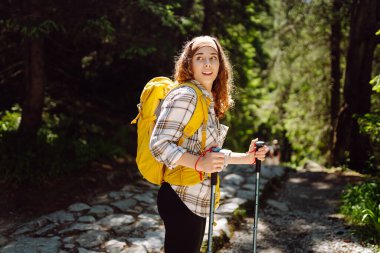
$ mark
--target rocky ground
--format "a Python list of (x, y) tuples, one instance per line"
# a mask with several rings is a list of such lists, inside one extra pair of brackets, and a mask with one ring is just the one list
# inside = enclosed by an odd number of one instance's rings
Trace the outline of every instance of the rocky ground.
[[(26, 222), (13, 222), (13, 220), (6, 220), (7, 227), (0, 230), (0, 253), (132, 253), (163, 252), (164, 228), (157, 211), (156, 200), (158, 186), (153, 186), (142, 179), (126, 184), (122, 189), (107, 191), (97, 195), (89, 201), (75, 202), (51, 212), (32, 218)], [(230, 166), (220, 174), (222, 178), (221, 193), (221, 204), (215, 216), (214, 236), (219, 245), (224, 242), (223, 238), (232, 236), (230, 224), (233, 219), (235, 210), (253, 199), (255, 184), (255, 174), (251, 166)], [(262, 179), (259, 187), (264, 194), (274, 182), (281, 181), (287, 170), (282, 167), (264, 167), (262, 171)], [(22, 212), (18, 208), (18, 213)], [(49, 206), (48, 202), (44, 203)]]
[[(63, 185), (56, 190), (53, 185), (45, 190), (48, 197), (43, 196), (43, 189), (37, 192), (25, 191), (22, 195), (33, 193), (24, 203), (23, 198), (7, 197), (12, 201), (8, 203), (3, 199), (0, 221), (0, 253), (140, 253), (163, 252), (164, 227), (157, 213), (156, 201), (157, 187), (140, 180), (125, 182), (118, 180), (124, 174), (102, 173), (97, 171), (95, 176), (84, 175), (70, 182), (59, 182)], [(312, 253), (374, 253), (373, 249), (364, 246), (351, 232), (337, 213), (340, 194), (347, 183), (354, 183), (362, 180), (361, 176), (342, 173), (330, 173), (317, 169), (295, 171), (279, 166), (263, 166), (260, 183), (262, 201), (259, 215), (258, 252), (265, 253), (296, 253), (301, 252)], [(222, 173), (221, 196), (221, 204), (215, 216), (217, 225), (214, 227), (215, 245), (219, 249), (218, 253), (237, 252), (253, 252), (252, 240), (253, 204), (255, 184), (255, 174), (251, 166), (230, 166)], [(245, 209), (249, 217), (237, 218)], [(58, 201), (53, 201), (60, 198), (60, 192), (63, 197)], [(33, 206), (33, 199), (38, 205)]]
[[(341, 216), (337, 213), (340, 195), (346, 183), (355, 183), (362, 180), (359, 176), (346, 173), (328, 173), (319, 169), (292, 171), (288, 174), (288, 179), (278, 191), (261, 206), (259, 214), (259, 225), (257, 243), (257, 253), (372, 253), (377, 251), (372, 247), (366, 245), (354, 236), (350, 227), (345, 224)], [(230, 241), (219, 253), (230, 253), (253, 252), (253, 214), (242, 222), (240, 228), (235, 232)]]

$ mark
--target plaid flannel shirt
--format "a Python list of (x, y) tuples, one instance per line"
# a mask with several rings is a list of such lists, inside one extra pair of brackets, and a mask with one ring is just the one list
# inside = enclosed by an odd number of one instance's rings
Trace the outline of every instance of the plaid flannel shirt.
[[(182, 135), (184, 128), (189, 121), (195, 109), (197, 98), (196, 92), (191, 88), (187, 86), (183, 86), (170, 92), (162, 104), (161, 111), (151, 137), (150, 146), (152, 154), (169, 168), (174, 168), (176, 163), (186, 151), (197, 156), (202, 152), (201, 147), (202, 133), (201, 128), (192, 136), (185, 140), (181, 146), (177, 145), (178, 141)], [(194, 213), (202, 217), (206, 217), (209, 215), (211, 186), (209, 178), (200, 183), (192, 186), (185, 186), (171, 185), (174, 190), (189, 209)], [(214, 109), (214, 103), (208, 91), (200, 84), (196, 81), (192, 81), (201, 89), (204, 95), (210, 97), (212, 102), (209, 107), (206, 137), (206, 149), (210, 147), (222, 147), (229, 127), (221, 125), (216, 117)]]

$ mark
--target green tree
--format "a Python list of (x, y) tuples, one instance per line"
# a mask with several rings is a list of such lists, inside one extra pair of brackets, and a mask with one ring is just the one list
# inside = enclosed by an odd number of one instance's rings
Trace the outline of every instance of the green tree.
[(24, 11), (27, 15), (26, 23), (21, 32), (25, 33), (24, 42), (24, 72), (25, 70), (24, 79), (25, 83), (24, 98), (22, 106), (22, 116), (19, 131), (24, 138), (33, 140), (36, 136), (37, 132), (41, 125), (42, 121), (42, 114), (44, 103), (44, 92), (46, 80), (45, 57), (45, 39), (43, 34), (46, 22), (43, 18), (42, 9), (43, 1), (37, 0), (31, 1), (23, 1)]
[[(331, 69), (330, 74), (331, 80), (330, 93), (331, 91), (330, 100), (330, 139), (329, 146), (333, 148), (334, 138), (334, 134), (336, 131), (336, 125), (340, 106), (341, 88), (341, 50), (342, 30), (341, 25), (342, 11), (342, 2), (339, 0), (334, 0), (332, 6), (332, 17), (330, 27), (331, 27), (330, 38), (330, 67)], [(332, 166), (334, 158), (332, 154), (334, 153), (330, 151), (328, 163)]]
[[(376, 43), (375, 32), (377, 31), (378, 13), (380, 8), (377, 1), (353, 1), (350, 28), (349, 46), (347, 53), (345, 77), (344, 90), (344, 102), (338, 120), (334, 146), (334, 163), (344, 163), (345, 159), (349, 158), (349, 167), (363, 172), (372, 166), (368, 162), (372, 152), (368, 136), (361, 134), (359, 130), (358, 117), (370, 112), (371, 100), (371, 90), (370, 83), (373, 58)], [(348, 157), (345, 157), (345, 152), (348, 152)]]
[(263, 102), (264, 107), (268, 113), (261, 113), (261, 118), (267, 121), (267, 125), (272, 126), (271, 135), (279, 138), (287, 152), (292, 151), (291, 161), (298, 162), (308, 158), (324, 162), (324, 155), (328, 149), (328, 142), (320, 141), (327, 138), (329, 133), (330, 95), (329, 91), (330, 81), (329, 75), (330, 67), (329, 57), (330, 25), (330, 15), (332, 6), (321, 1), (300, 2), (296, 1), (270, 1), (273, 12), (273, 39), (269, 40), (266, 44), (271, 56), (271, 60), (267, 82), (268, 94)]

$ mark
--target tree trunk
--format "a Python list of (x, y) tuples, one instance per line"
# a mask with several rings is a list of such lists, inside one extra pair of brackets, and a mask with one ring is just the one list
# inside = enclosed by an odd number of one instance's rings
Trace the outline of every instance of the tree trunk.
[(331, 75), (331, 84), (330, 117), (330, 127), (331, 131), (330, 140), (330, 151), (329, 164), (332, 165), (334, 158), (334, 153), (332, 149), (334, 141), (334, 135), (335, 135), (340, 104), (340, 81), (341, 77), (340, 62), (340, 44), (342, 35), (341, 32), (341, 23), (340, 19), (341, 15), (341, 7), (342, 5), (340, 0), (334, 0), (332, 10), (331, 34), (330, 37), (330, 53)]
[(210, 35), (211, 34), (212, 20), (212, 16), (214, 15), (212, 9), (213, 11), (213, 0), (203, 0), (204, 14), (204, 18), (202, 28), (202, 33), (206, 35)]
[[(26, 40), (26, 47), (24, 60), (25, 64), (25, 88), (24, 99), (22, 107), (22, 116), (19, 129), (19, 133), (23, 136), (34, 138), (42, 122), (42, 115), (44, 100), (44, 90), (46, 77), (44, 55), (44, 42), (42, 37), (34, 38), (29, 36)], [(29, 9), (32, 17), (38, 19), (40, 16), (35, 3), (32, 3), (26, 8)]]
[[(178, 10), (178, 15), (181, 16), (185, 17), (189, 17), (193, 11), (195, 0), (186, 0), (182, 6), (182, 8)], [(190, 34), (183, 34), (178, 28), (175, 33), (177, 41), (176, 46), (176, 51), (178, 51), (182, 49), (184, 42), (185, 42), (194, 35)]]
[[(370, 111), (370, 107), (371, 87), (369, 83), (371, 77), (371, 73), (374, 50), (376, 45), (375, 36), (377, 21), (377, 9), (379, 5), (377, 1), (369, 0), (356, 1), (353, 2), (350, 30), (349, 44), (347, 56), (347, 64), (345, 73), (344, 94), (344, 103), (338, 119), (337, 130), (334, 140), (334, 162), (340, 164), (345, 162), (345, 158), (349, 158), (349, 167), (356, 170), (361, 171), (365, 170), (368, 166), (368, 162), (371, 149), (368, 136), (360, 134), (357, 120), (357, 116), (361, 116)], [(348, 152), (348, 156), (344, 157)]]

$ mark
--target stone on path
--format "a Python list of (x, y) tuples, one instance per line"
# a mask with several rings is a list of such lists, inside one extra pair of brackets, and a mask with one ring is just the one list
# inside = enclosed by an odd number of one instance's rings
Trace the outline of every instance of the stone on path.
[(139, 200), (137, 201), (143, 202), (149, 204), (154, 204), (156, 203), (156, 199), (152, 191), (150, 191), (140, 194), (134, 196), (134, 199)]
[(84, 249), (86, 248), (78, 248), (78, 253), (100, 253), (95, 251)]
[(134, 245), (138, 245), (143, 246), (149, 251), (147, 252), (152, 252), (160, 251), (163, 246), (162, 241), (163, 243), (164, 237), (164, 232), (162, 231), (151, 231), (146, 233), (144, 238), (129, 238), (128, 240), (134, 244)]
[(104, 231), (90, 230), (92, 231), (87, 231), (87, 232), (79, 236), (76, 240), (77, 243), (79, 243), (79, 245), (86, 248), (90, 248), (96, 246), (97, 246), (105, 242), (109, 237), (109, 233)]
[(245, 184), (241, 187), (246, 190), (255, 191), (255, 184)]
[(234, 197), (236, 193), (237, 189), (238, 188), (233, 186), (227, 185), (221, 185), (220, 189), (221, 193), (221, 199), (230, 198)]
[(13, 234), (15, 235), (19, 235), (35, 231), (35, 230), (40, 228), (44, 226), (49, 223), (49, 220), (45, 217), (41, 217), (33, 221), (27, 223), (19, 227)]
[(135, 218), (134, 217), (130, 215), (120, 214), (113, 214), (108, 216), (107, 216), (98, 221), (98, 225), (99, 223), (102, 227), (109, 228), (125, 225), (125, 226), (134, 222), (135, 220)]
[(72, 222), (76, 219), (72, 213), (64, 211), (58, 211), (53, 213), (52, 213), (46, 216), (47, 219), (54, 223), (63, 224), (61, 223)]
[(34, 233), (39, 236), (42, 236), (49, 233), (49, 232), (53, 232), (54, 229), (57, 228), (57, 224), (53, 224), (55, 223), (51, 224), (50, 224), (44, 227), (39, 230), (38, 230)]
[(235, 174), (230, 174), (224, 177), (222, 182), (224, 183), (222, 184), (233, 185), (240, 185), (243, 181), (244, 183), (244, 178), (242, 176)]
[(239, 190), (236, 195), (239, 199), (240, 198), (248, 200), (254, 200), (254, 191), (244, 190)]
[(273, 172), (275, 171), (271, 169), (263, 169), (262, 171), (261, 169), (260, 176), (261, 178), (270, 179), (274, 178), (277, 175)]
[(226, 234), (229, 238), (231, 235), (231, 229), (230, 231), (228, 220), (225, 218), (221, 218), (216, 220), (216, 224), (213, 229), (214, 229), (214, 231), (213, 235), (218, 236), (222, 236), (222, 233)]
[(113, 191), (108, 194), (109, 197), (115, 200), (123, 199), (127, 199), (131, 197), (132, 195), (133, 197), (133, 193), (129, 192), (121, 191), (115, 192), (117, 191)]
[(112, 239), (112, 240), (106, 242), (105, 244), (105, 248), (107, 252), (108, 253), (119, 253), (126, 247), (126, 243), (124, 242)]
[(88, 210), (91, 208), (90, 206), (84, 203), (76, 203), (74, 204), (69, 206), (68, 210), (71, 212), (80, 212)]
[(134, 245), (129, 248), (125, 249), (119, 253), (147, 253), (147, 252), (146, 248), (142, 245)]
[(247, 201), (247, 199), (239, 198), (240, 197), (236, 197), (229, 199), (224, 202), (225, 203), (235, 203), (239, 205), (239, 206), (245, 204)]
[(87, 215), (85, 216), (83, 216), (78, 218), (78, 222), (87, 223), (92, 223), (96, 222), (96, 220), (93, 216)]
[(115, 202), (111, 203), (112, 206), (116, 207), (122, 211), (125, 212), (127, 212), (138, 203), (137, 202), (135, 199), (125, 199), (127, 200), (122, 200)]
[(231, 213), (240, 206), (236, 203), (228, 203), (226, 204), (222, 204), (216, 211), (216, 213), (222, 214), (225, 213)]
[(70, 226), (60, 231), (59, 234), (66, 234), (79, 232), (93, 230), (100, 230), (101, 228), (102, 227), (96, 224), (89, 224), (75, 223)]
[(148, 214), (141, 214), (138, 216), (138, 220), (136, 224), (138, 227), (142, 227), (146, 229), (153, 228), (158, 228), (161, 222), (160, 218), (156, 215)]
[(106, 205), (95, 205), (90, 209), (88, 214), (92, 214), (99, 218), (101, 218), (108, 215), (113, 213), (113, 209), (110, 207)]
[(20, 237), (16, 239), (16, 240), (2, 248), (0, 251), (0, 253), (51, 253), (58, 252), (58, 251), (61, 246), (60, 237), (44, 238), (21, 237)]

